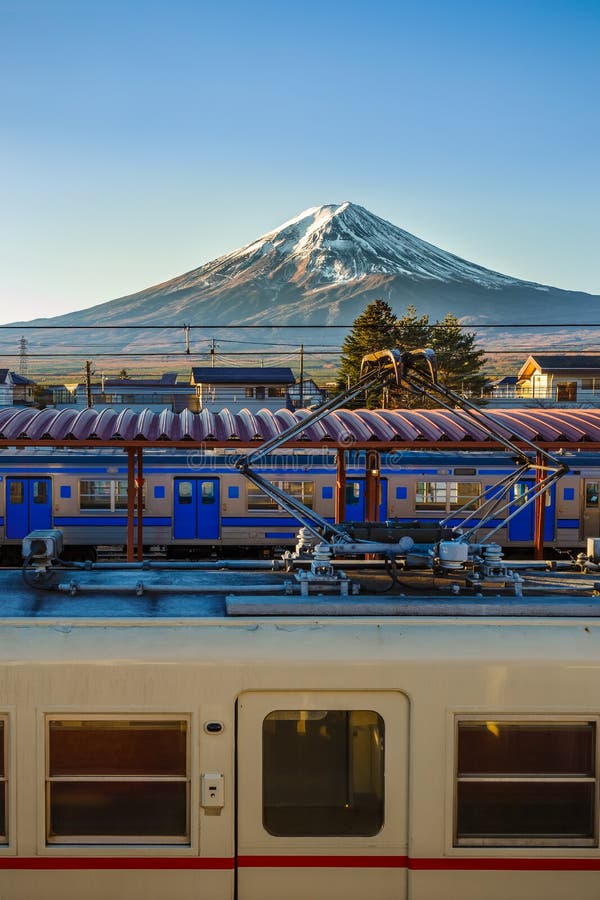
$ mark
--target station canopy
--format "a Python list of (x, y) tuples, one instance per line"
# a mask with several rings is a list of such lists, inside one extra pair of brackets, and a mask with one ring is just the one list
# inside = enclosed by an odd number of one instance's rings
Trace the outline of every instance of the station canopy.
[[(249, 446), (278, 436), (293, 424), (307, 418), (311, 413), (307, 410), (261, 410), (257, 412), (228, 410), (173, 413), (167, 409), (161, 412), (103, 409), (38, 409), (10, 407), (0, 410), (0, 446), (113, 446), (118, 443), (131, 447), (173, 446), (188, 447), (192, 444), (214, 447)], [(445, 449), (493, 449), (499, 445), (477, 422), (478, 413), (472, 416), (457, 410), (419, 410), (413, 409), (353, 410), (342, 409), (330, 413), (317, 423), (310, 426), (286, 446), (303, 447), (315, 445), (349, 449), (397, 447), (426, 449), (443, 445)], [(524, 438), (549, 448), (572, 447), (600, 450), (600, 409), (491, 409), (485, 406), (485, 413), (494, 417), (504, 436), (516, 442)]]

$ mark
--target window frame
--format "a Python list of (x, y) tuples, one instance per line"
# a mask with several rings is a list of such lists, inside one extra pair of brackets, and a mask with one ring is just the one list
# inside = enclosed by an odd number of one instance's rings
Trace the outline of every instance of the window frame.
[[(447, 515), (462, 509), (470, 502), (472, 510), (478, 509), (481, 504), (482, 493), (485, 487), (484, 483), (480, 480), (467, 480), (467, 478), (448, 478), (441, 480), (439, 476), (432, 476), (427, 479), (420, 477), (415, 481), (414, 496), (414, 507), (415, 511), (434, 514), (435, 513)], [(461, 501), (459, 497), (459, 488), (463, 485), (471, 485), (475, 487), (477, 492), (468, 498)], [(429, 485), (433, 485), (435, 494), (443, 487), (443, 500), (429, 502), (426, 500)], [(424, 500), (419, 500), (419, 485), (423, 485), (422, 495)], [(456, 501), (452, 499), (454, 494), (458, 497)]]
[[(271, 483), (278, 488), (301, 502), (310, 509), (314, 509), (316, 484), (314, 479), (288, 478), (286, 479), (273, 479)], [(252, 484), (248, 483), (246, 493), (246, 509), (248, 513), (262, 515), (279, 515), (286, 511), (275, 501)], [(253, 494), (255, 499), (263, 499), (269, 502), (267, 506), (251, 506), (251, 500)], [(301, 490), (296, 494), (289, 490), (289, 485), (297, 485), (302, 485)], [(310, 500), (309, 504), (306, 499)]]
[[(127, 495), (127, 478), (109, 477), (107, 478), (86, 478), (78, 480), (78, 509), (80, 514), (87, 515), (121, 515), (127, 512), (127, 503), (123, 506), (117, 505), (118, 485), (120, 483), (125, 485), (125, 496)], [(89, 482), (110, 483), (110, 501), (108, 507), (82, 507), (82, 485)], [(142, 507), (145, 512), (146, 509), (146, 497), (147, 493), (146, 488), (147, 479), (144, 479), (144, 483), (142, 487)], [(137, 487), (136, 489), (135, 505), (137, 513)]]
[[(452, 785), (451, 794), (452, 802), (447, 818), (450, 831), (450, 846), (453, 851), (496, 850), (527, 850), (532, 848), (578, 850), (599, 847), (600, 765), (600, 716), (592, 713), (562, 714), (545, 713), (531, 714), (526, 713), (498, 714), (486, 711), (472, 713), (453, 713), (452, 718), (452, 762), (451, 771)], [(572, 725), (593, 723), (594, 727), (594, 777), (583, 776), (539, 775), (505, 776), (497, 775), (463, 776), (464, 781), (498, 782), (511, 780), (526, 783), (594, 783), (593, 836), (588, 838), (548, 837), (480, 837), (458, 838), (458, 796), (459, 724), (470, 722), (484, 724), (488, 722), (518, 725)]]
[(15, 785), (15, 779), (11, 770), (11, 761), (12, 757), (11, 748), (11, 733), (9, 712), (5, 710), (0, 710), (0, 721), (3, 725), (3, 745), (4, 771), (0, 775), (0, 781), (3, 785), (4, 795), (4, 815), (5, 827), (4, 834), (0, 834), (0, 854), (11, 850), (11, 835), (13, 834), (12, 821), (12, 811), (14, 807), (14, 799), (12, 795)]
[[(149, 846), (169, 852), (180, 850), (193, 850), (196, 839), (196, 828), (192, 812), (198, 801), (192, 776), (195, 763), (193, 751), (194, 744), (192, 715), (188, 713), (165, 713), (150, 711), (139, 712), (123, 710), (117, 711), (110, 710), (105, 712), (44, 712), (42, 718), (43, 750), (41, 756), (42, 777), (40, 787), (43, 799), (44, 816), (40, 818), (41, 845), (46, 851), (63, 850), (76, 844), (84, 846), (101, 848), (107, 846), (129, 850), (133, 847)], [(54, 721), (103, 722), (186, 722), (186, 776), (124, 776), (104, 775), (66, 776), (50, 776), (50, 724)], [(167, 782), (186, 783), (186, 835), (82, 835), (49, 837), (51, 814), (51, 784), (59, 782), (81, 783), (86, 781), (96, 783), (104, 781), (125, 783), (146, 782), (163, 783)]]

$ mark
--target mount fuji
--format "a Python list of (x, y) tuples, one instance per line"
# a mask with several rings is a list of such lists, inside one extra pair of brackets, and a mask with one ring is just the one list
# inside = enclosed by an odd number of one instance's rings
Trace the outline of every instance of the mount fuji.
[[(98, 332), (94, 342), (116, 350), (142, 351), (147, 347), (173, 344), (168, 332), (143, 332), (144, 327), (176, 324), (229, 326), (245, 324), (289, 327), (305, 324), (349, 326), (368, 302), (383, 297), (399, 315), (411, 304), (434, 320), (452, 311), (467, 324), (540, 323), (530, 333), (542, 327), (544, 322), (569, 324), (575, 321), (600, 322), (600, 297), (580, 292), (572, 292), (514, 278), (483, 267), (438, 248), (351, 202), (313, 207), (242, 247), (173, 279), (127, 296), (55, 318), (36, 320), (36, 324), (69, 325), (115, 325), (115, 331)], [(69, 332), (68, 343), (70, 347), (90, 341), (85, 332)], [(116, 331), (123, 324), (140, 326), (140, 331)]]

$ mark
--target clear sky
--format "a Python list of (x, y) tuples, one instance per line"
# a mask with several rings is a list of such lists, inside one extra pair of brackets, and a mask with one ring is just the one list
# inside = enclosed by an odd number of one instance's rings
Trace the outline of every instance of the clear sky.
[(443, 248), (504, 273), (567, 288), (600, 293), (600, 52), (600, 0), (450, 0), (422, 2), (401, 0), (270, 2), (171, 0), (0, 0), (0, 321), (63, 313), (121, 296), (175, 276), (251, 240), (310, 206), (351, 200)]

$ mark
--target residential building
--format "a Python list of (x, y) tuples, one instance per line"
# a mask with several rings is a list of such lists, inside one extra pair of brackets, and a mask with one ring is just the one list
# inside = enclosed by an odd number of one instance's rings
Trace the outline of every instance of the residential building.
[(196, 409), (218, 410), (226, 407), (233, 412), (246, 408), (252, 412), (265, 408), (275, 410), (285, 406), (290, 406), (288, 392), (295, 383), (295, 378), (290, 367), (220, 367), (200, 366), (192, 368), (190, 383), (195, 391)]

